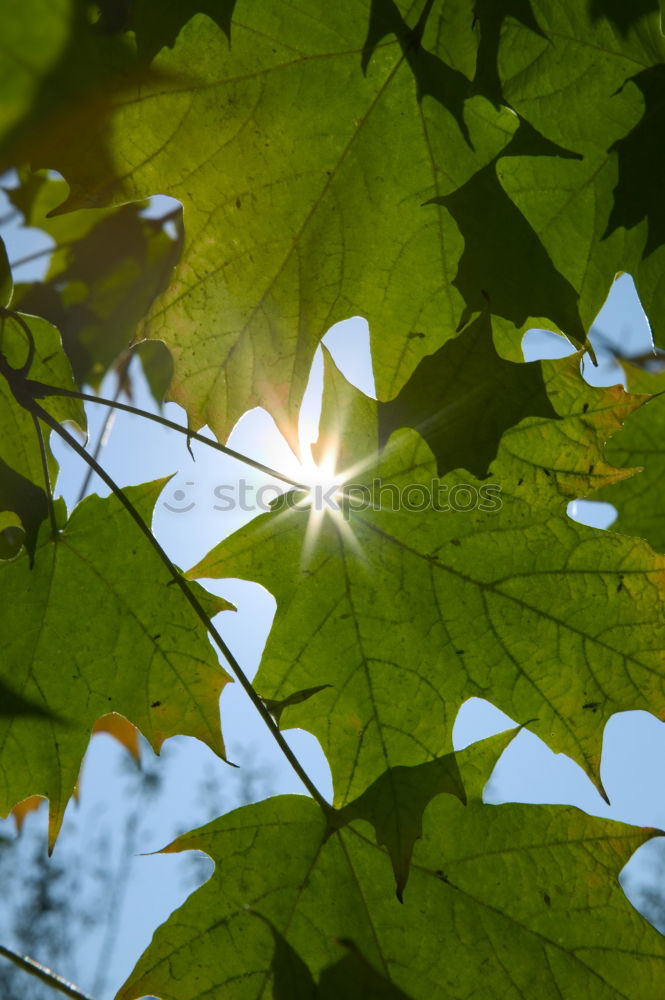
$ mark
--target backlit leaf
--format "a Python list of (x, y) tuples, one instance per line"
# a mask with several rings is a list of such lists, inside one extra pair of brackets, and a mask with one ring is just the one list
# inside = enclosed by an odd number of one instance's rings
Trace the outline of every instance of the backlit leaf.
[[(136, 756), (140, 730), (157, 750), (174, 733), (196, 736), (223, 757), (217, 698), (228, 679), (184, 593), (117, 498), (88, 498), (71, 513), (49, 495), (56, 472), (46, 429), (34, 425), (25, 375), (65, 388), (98, 381), (112, 368), (127, 393), (136, 352), (159, 403), (170, 381), (191, 428), (208, 423), (220, 441), (252, 406), (266, 408), (297, 451), (296, 418), (316, 347), (332, 324), (351, 315), (368, 320), (378, 404), (346, 383), (324, 350), (324, 405), (314, 454), (324, 486), (294, 490), (203, 558), (190, 576), (240, 577), (268, 588), (278, 605), (251, 697), (270, 726), (303, 728), (318, 738), (333, 772), (334, 804), (284, 796), (239, 810), (177, 840), (167, 851), (206, 850), (216, 873), (159, 931), (120, 996), (186, 1000), (563, 1000), (661, 1000), (665, 943), (627, 902), (616, 880), (625, 861), (651, 835), (561, 808), (482, 805), (483, 789), (499, 755), (518, 729), (527, 726), (583, 765), (602, 793), (599, 757), (604, 722), (614, 713), (637, 708), (665, 718), (665, 549), (662, 512), (662, 381), (634, 371), (623, 388), (593, 389), (580, 378), (583, 341), (617, 274), (631, 273), (657, 341), (665, 346), (664, 45), (658, 0), (103, 0), (8, 0), (0, 15), (0, 169), (10, 204), (2, 222), (40, 228), (56, 242), (44, 281), (15, 285), (0, 247), (0, 809), (18, 820), (49, 798), (51, 846), (92, 732), (111, 732)], [(454, 755), (451, 735), (460, 707), (473, 695), (488, 699), (515, 719), (517, 728)], [(563, 332), (579, 352), (559, 361), (523, 364), (521, 335), (533, 328)], [(582, 496), (616, 503), (619, 531), (602, 532), (571, 521), (566, 505)], [(56, 420), (84, 424), (75, 399), (39, 397)], [(147, 524), (162, 483), (126, 491)], [(16, 270), (34, 263), (29, 230), (15, 235)], [(193, 587), (209, 614), (231, 607)], [(154, 194), (174, 197), (162, 219), (154, 219)]]
[(411, 768), (399, 767), (390, 769), (382, 775), (357, 799), (350, 803), (335, 815), (335, 825), (346, 825), (355, 819), (364, 819), (374, 827), (378, 845), (387, 847), (396, 881), (396, 894), (401, 903), (408, 876), (413, 847), (422, 834), (422, 818), (426, 807), (436, 795), (446, 793), (455, 795), (464, 803), (466, 798), (455, 754), (451, 753)]
[[(39, 526), (47, 517), (48, 508), (43, 465), (38, 435), (32, 416), (17, 401), (6, 378), (0, 375), (0, 510), (13, 511), (19, 515), (25, 531), (25, 545), (33, 553)], [(27, 362), (30, 352), (29, 339), (19, 323), (26, 323), (34, 343), (34, 356), (27, 375), (31, 378), (60, 388), (75, 389), (70, 366), (57, 330), (43, 319), (19, 314), (18, 319), (10, 315), (0, 318), (0, 350), (11, 368), (20, 369)], [(87, 424), (82, 404), (78, 400), (52, 396), (45, 403), (45, 409), (60, 421), (70, 421), (83, 430)], [(49, 430), (43, 428), (50, 481), (54, 483), (58, 467), (48, 447)]]
[[(298, 797), (281, 797), (238, 810), (174, 842), (167, 851), (203, 850), (216, 861), (215, 875), (161, 927), (117, 1000), (132, 1000), (150, 993), (167, 1000), (198, 1000), (218, 994), (230, 999), (286, 995), (278, 991), (285, 958), (298, 970), (300, 997), (319, 996), (305, 990), (320, 976), (320, 990), (339, 956), (339, 939), (351, 941), (373, 971), (416, 1000), (462, 1000), (488, 988), (500, 1000), (536, 995), (547, 999), (576, 994), (592, 998), (629, 998), (639, 982), (641, 996), (653, 1000), (660, 996), (665, 960), (664, 939), (629, 906), (616, 877), (628, 858), (651, 833), (590, 817), (574, 809), (515, 805), (487, 807), (476, 800), (464, 806), (452, 796), (440, 796), (428, 808), (423, 838), (416, 843), (410, 885), (403, 906), (396, 901), (387, 876), (385, 855), (354, 824), (327, 837), (325, 821), (315, 803)], [(280, 936), (281, 955), (276, 957), (274, 932), (254, 914), (262, 914)]]
[(0, 306), (7, 306), (10, 302), (13, 289), (11, 271), (8, 260), (4, 243), (0, 238)]
[(338, 962), (324, 969), (317, 985), (309, 970), (284, 937), (267, 919), (263, 918), (270, 927), (276, 945), (272, 964), (274, 1000), (334, 1000), (341, 996), (353, 1000), (407, 1000), (410, 999), (369, 963), (350, 940), (346, 939), (338, 942), (347, 952)]
[[(161, 218), (144, 218), (145, 203), (134, 203), (115, 210), (80, 211), (54, 216), (49, 215), (66, 197), (68, 186), (41, 173), (29, 175), (19, 187), (9, 191), (10, 200), (21, 210), (27, 226), (39, 228), (52, 237), (56, 245), (44, 281), (16, 285), (15, 307), (50, 320), (59, 330), (79, 388), (87, 384), (97, 389), (108, 368), (126, 353), (139, 333), (139, 326), (154, 300), (168, 285), (182, 248), (182, 227), (180, 213), (170, 210)], [(172, 372), (169, 363), (158, 373), (158, 351), (167, 353), (162, 343), (153, 340), (148, 346), (150, 350), (147, 367), (149, 382), (158, 401), (162, 403)], [(174, 237), (165, 230), (168, 221), (176, 228)]]
[[(0, 813), (5, 813), (18, 801), (35, 792), (48, 798), (51, 804), (51, 841), (55, 838), (95, 722), (112, 711), (123, 715), (141, 730), (156, 751), (167, 737), (180, 733), (200, 738), (222, 757), (225, 751), (219, 727), (218, 697), (229, 677), (219, 665), (195, 615), (176, 588), (170, 585), (171, 577), (116, 499), (91, 496), (79, 504), (55, 539), (44, 525), (32, 568), (26, 556), (0, 566), (0, 626), (4, 648), (0, 677), (24, 698), (65, 718), (66, 725), (20, 717), (0, 720)], [(163, 482), (126, 490), (134, 506), (148, 522)], [(205, 599), (211, 613), (231, 606), (223, 601)]]
[(640, 471), (629, 479), (605, 489), (598, 495), (598, 499), (614, 504), (620, 515), (611, 528), (644, 538), (658, 551), (665, 551), (665, 505), (663, 493), (665, 470), (665, 376), (655, 376), (640, 371), (627, 363), (623, 368), (627, 375), (629, 388), (635, 393), (653, 393), (653, 398), (639, 397), (647, 400), (627, 421), (625, 426), (609, 444), (607, 450), (608, 458), (618, 465), (638, 467)]
[(488, 475), (491, 461), (496, 457), (502, 433), (530, 414), (555, 419), (557, 415), (547, 394), (540, 363), (520, 364), (502, 359), (494, 349), (490, 317), (485, 313), (461, 334), (434, 354), (424, 359), (396, 398), (379, 408), (380, 439), (387, 440), (394, 430), (407, 426), (416, 429), (425, 439), (436, 456), (438, 473), (442, 476), (453, 469), (467, 469), (480, 479)]
[[(474, 93), (469, 77), (443, 60), (455, 46), (439, 11), (424, 20), (422, 45), (408, 41), (418, 18), (411, 9), (399, 14), (398, 31), (379, 42), (362, 69), (371, 4), (247, 5), (233, 15), (230, 46), (225, 32), (200, 13), (183, 25), (172, 49), (162, 48), (145, 76), (142, 58), (132, 53), (133, 36), (111, 36), (77, 23), (69, 46), (77, 45), (78, 104), (71, 69), (62, 58), (52, 88), (65, 104), (48, 114), (59, 129), (51, 135), (28, 117), (24, 131), (8, 138), (34, 165), (59, 169), (72, 188), (68, 208), (140, 199), (158, 191), (178, 198), (185, 207), (188, 243), (176, 277), (153, 316), (150, 334), (167, 342), (175, 361), (174, 397), (186, 407), (192, 422), (226, 434), (246, 409), (260, 402), (288, 429), (297, 412), (316, 344), (330, 324), (355, 313), (370, 318), (378, 390), (382, 399), (395, 394), (421, 358), (453, 335), (465, 304), (452, 285), (463, 243), (454, 221), (442, 207), (423, 203), (456, 189), (504, 148), (519, 123), (513, 114)], [(194, 346), (192, 328), (204, 334)], [(96, 83), (82, 88), (87, 73)], [(417, 275), (418, 297), (411, 294)]]
[(590, 387), (579, 376), (580, 355), (576, 354), (560, 360), (542, 362), (543, 376), (549, 398), (559, 418), (555, 421), (539, 417), (528, 417), (504, 432), (497, 466), (509, 470), (517, 488), (529, 494), (541, 504), (547, 501), (542, 486), (545, 481), (551, 504), (561, 510), (560, 496), (570, 499), (589, 496), (604, 486), (630, 477), (636, 470), (611, 464), (612, 446), (607, 444), (630, 414), (642, 405), (642, 399), (624, 391), (620, 386), (600, 389)]
[[(284, 710), (282, 726), (301, 726), (318, 736), (332, 768), (336, 803), (342, 806), (358, 796), (389, 767), (418, 765), (449, 752), (452, 724), (461, 702), (472, 695), (488, 698), (519, 723), (528, 721), (560, 751), (570, 754), (598, 781), (600, 726), (613, 712), (636, 708), (658, 711), (665, 698), (662, 652), (665, 628), (658, 591), (665, 565), (645, 544), (578, 525), (565, 516), (563, 497), (552, 489), (549, 469), (537, 469), (532, 481), (515, 475), (547, 436), (546, 427), (564, 422), (533, 419), (522, 440), (513, 434), (493, 465), (491, 482), (483, 484), (456, 471), (439, 480), (431, 452), (414, 431), (398, 431), (378, 456), (376, 403), (350, 387), (327, 359), (321, 436), (327, 444), (348, 420), (338, 451), (339, 478), (348, 495), (337, 514), (285, 508), (263, 515), (221, 543), (188, 574), (193, 577), (236, 577), (258, 581), (275, 596), (278, 609), (255, 684), (268, 697), (277, 699), (316, 683), (332, 685), (312, 699)], [(589, 419), (594, 438), (603, 420), (602, 407)], [(586, 415), (576, 411), (569, 423), (581, 433)], [(600, 705), (599, 715), (588, 711), (588, 704)], [(566, 363), (556, 363), (565, 381)]]
[[(650, 312), (658, 341), (664, 337), (661, 276), (663, 265), (661, 212), (662, 193), (657, 153), (647, 148), (661, 113), (661, 72), (665, 46), (655, 6), (631, 5), (629, 14), (616, 14), (621, 26), (597, 15), (607, 6), (617, 13), (619, 4), (562, 4), (552, 0), (533, 0), (531, 8), (541, 34), (515, 19), (506, 21), (498, 55), (503, 96), (517, 113), (551, 141), (584, 157), (575, 159), (552, 156), (533, 157), (526, 148), (521, 155), (500, 157), (496, 172), (504, 192), (534, 232), (552, 264), (576, 292), (580, 316), (587, 329), (600, 308), (615, 274), (626, 270), (633, 275), (643, 304)], [(491, 247), (500, 254), (499, 240), (494, 240)]]

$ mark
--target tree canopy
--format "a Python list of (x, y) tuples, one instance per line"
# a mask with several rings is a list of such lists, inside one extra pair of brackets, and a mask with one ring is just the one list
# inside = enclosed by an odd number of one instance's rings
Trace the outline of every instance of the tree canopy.
[[(217, 696), (234, 675), (306, 786), (309, 797), (285, 796), (242, 807), (179, 839), (166, 851), (203, 850), (216, 862), (215, 874), (158, 932), (118, 998), (326, 1000), (470, 1000), (475, 997), (660, 998), (665, 967), (665, 941), (624, 898), (617, 876), (634, 851), (654, 834), (564, 808), (482, 804), (482, 789), (512, 733), (454, 752), (451, 733), (459, 708), (471, 696), (483, 696), (581, 765), (599, 788), (603, 726), (613, 713), (641, 708), (665, 719), (665, 567), (662, 492), (663, 377), (626, 364), (626, 388), (592, 389), (579, 374), (589, 329), (618, 274), (631, 274), (658, 347), (665, 349), (665, 206), (662, 177), (665, 112), (665, 39), (658, 0), (339, 0), (11, 0), (2, 14), (0, 157), (13, 213), (55, 241), (44, 280), (20, 284), (0, 251), (0, 814), (35, 795), (48, 798), (53, 845), (94, 724), (113, 712), (141, 730), (155, 750), (172, 734), (193, 735), (225, 757)], [(315, 352), (330, 325), (356, 315), (368, 321), (377, 400), (350, 386), (326, 352), (317, 462), (335, 469), (331, 507), (318, 511), (312, 485), (280, 474), (287, 494), (185, 572), (173, 564), (149, 530), (163, 481), (121, 490), (106, 474), (110, 497), (87, 496), (70, 511), (52, 492), (57, 470), (49, 439), (57, 434), (105, 476), (81, 444), (87, 402), (111, 369), (128, 391), (127, 364), (137, 354), (156, 400), (174, 399), (186, 409), (185, 436), (209, 427), (221, 448), (238, 419), (255, 405), (265, 408), (297, 452), (297, 417)], [(195, 582), (210, 577), (251, 579), (275, 595), (278, 610), (253, 684), (224, 642), (224, 618), (234, 609)], [(335, 800), (327, 803), (281, 735), (293, 726), (316, 735), (332, 768)], [(533, 328), (560, 332), (576, 351), (561, 361), (523, 362), (522, 337)], [(566, 515), (569, 500), (588, 497), (613, 502), (620, 516), (609, 533), (577, 524)], [(156, 194), (180, 203), (157, 217), (144, 209)]]

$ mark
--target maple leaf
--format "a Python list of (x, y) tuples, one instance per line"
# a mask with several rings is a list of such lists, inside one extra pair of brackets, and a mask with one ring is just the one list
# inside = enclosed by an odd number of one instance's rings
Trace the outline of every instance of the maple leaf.
[(648, 374), (625, 362), (623, 366), (630, 390), (639, 394), (644, 403), (627, 421), (625, 425), (610, 442), (607, 449), (607, 457), (619, 466), (637, 466), (640, 473), (619, 484), (609, 485), (598, 494), (598, 499), (615, 505), (619, 516), (612, 529), (647, 539), (656, 550), (665, 551), (665, 522), (662, 491), (663, 476), (665, 472), (665, 447), (663, 443), (663, 432), (665, 428), (665, 377)]
[(420, 363), (408, 382), (394, 400), (379, 407), (380, 442), (386, 441), (394, 430), (409, 426), (419, 431), (436, 456), (439, 476), (460, 468), (469, 469), (478, 479), (487, 476), (490, 463), (496, 456), (503, 432), (531, 414), (549, 418), (557, 416), (546, 390), (542, 368), (538, 363), (522, 364), (504, 360), (497, 353), (492, 340), (491, 317), (485, 312), (460, 335)]
[[(73, 190), (62, 210), (145, 198), (158, 190), (182, 201), (187, 221), (186, 247), (175, 278), (151, 317), (150, 336), (164, 339), (175, 357), (173, 397), (186, 408), (193, 427), (208, 423), (221, 438), (250, 406), (265, 405), (293, 440), (292, 428), (316, 346), (329, 325), (354, 313), (370, 318), (377, 385), (382, 399), (395, 394), (421, 358), (454, 334), (465, 303), (451, 285), (464, 242), (446, 209), (423, 203), (455, 189), (498, 153), (518, 126), (514, 114), (473, 92), (470, 80), (455, 69), (461, 89), (454, 114), (437, 79), (448, 68), (441, 57), (454, 48), (439, 14), (428, 18), (416, 52), (395, 35), (378, 44), (364, 72), (362, 55), (371, 6), (359, 17), (356, 5), (321, 5), (314, 17), (311, 5), (280, 5), (249, 5), (234, 14), (231, 39), (209, 19), (198, 14), (182, 26), (172, 50), (162, 47), (145, 75), (131, 35), (111, 36), (76, 23), (69, 45), (77, 44), (76, 74), (93, 73), (97, 88), (87, 87), (77, 103), (71, 63), (62, 58), (49, 81), (52, 91), (66, 95), (66, 114), (77, 127), (63, 126), (51, 98), (35, 101), (43, 120), (61, 124), (54, 130), (35, 128), (35, 110), (29, 112), (18, 149), (34, 166), (59, 169)], [(16, 158), (16, 135), (6, 137), (6, 156)], [(155, 21), (173, 18), (153, 7)], [(102, 93), (102, 103), (91, 99), (87, 90)], [(194, 346), (192, 328), (204, 333)], [(420, 294), (410, 295), (416, 275)]]
[[(50, 839), (53, 844), (74, 785), (95, 721), (113, 711), (124, 716), (140, 729), (157, 752), (166, 738), (179, 733), (198, 737), (223, 758), (225, 752), (219, 726), (218, 696), (230, 678), (219, 665), (196, 616), (171, 583), (171, 577), (116, 498), (91, 496), (80, 503), (55, 538), (44, 525), (31, 567), (26, 555), (4, 565), (0, 574), (0, 625), (4, 648), (0, 679), (25, 699), (58, 715), (56, 721), (20, 715), (0, 719), (0, 813), (30, 795), (39, 794), (51, 800)], [(124, 491), (138, 512), (147, 521), (164, 483), (160, 481)], [(201, 593), (210, 614), (233, 606)]]
[[(0, 511), (12, 511), (19, 515), (25, 536), (25, 546), (31, 554), (34, 550), (39, 526), (48, 516), (48, 500), (45, 479), (45, 465), (51, 483), (55, 481), (57, 465), (48, 445), (48, 434), (16, 400), (9, 382), (3, 375), (0, 381)], [(59, 332), (47, 322), (39, 318), (11, 312), (0, 310), (0, 353), (4, 364), (17, 371), (27, 366), (26, 376), (66, 390), (76, 389), (69, 362), (63, 350)], [(59, 421), (70, 421), (83, 431), (87, 424), (81, 401), (64, 397), (52, 397), (47, 401), (46, 410)], [(6, 286), (5, 306), (11, 292), (11, 285)]]
[[(413, 431), (397, 431), (379, 455), (377, 403), (350, 387), (327, 356), (318, 458), (334, 453), (342, 498), (337, 515), (282, 508), (260, 517), (225, 540), (188, 573), (190, 578), (234, 576), (259, 582), (275, 596), (278, 609), (255, 684), (266, 697), (278, 700), (312, 685), (331, 685), (311, 698), (283, 710), (282, 726), (301, 726), (317, 735), (331, 766), (339, 806), (359, 795), (389, 767), (418, 765), (449, 751), (453, 720), (462, 701), (472, 695), (488, 698), (515, 720), (529, 721), (562, 751), (574, 756), (598, 782), (599, 724), (614, 712), (663, 704), (662, 649), (665, 628), (654, 583), (662, 579), (665, 563), (644, 544), (577, 525), (564, 515), (562, 495), (554, 488), (543, 445), (551, 434), (566, 436), (572, 426), (600, 451), (595, 418), (581, 407), (566, 421), (533, 418), (506, 438), (508, 445), (491, 467), (492, 483), (485, 485), (456, 471), (439, 480), (431, 451)], [(598, 477), (620, 478), (622, 473), (601, 464)], [(581, 480), (563, 459), (563, 479)], [(530, 456), (541, 450), (544, 467), (533, 469)], [(586, 710), (589, 703), (601, 706), (598, 716)], [(608, 401), (598, 394), (600, 414)], [(627, 413), (636, 403), (627, 396)]]
[[(166, 1000), (198, 1000), (218, 992), (231, 999), (266, 995), (281, 997), (287, 970), (306, 1000), (322, 995), (331, 967), (340, 961), (338, 940), (351, 941), (357, 961), (368, 962), (375, 978), (368, 987), (381, 983), (386, 998), (405, 992), (414, 1000), (462, 998), (490, 986), (493, 996), (511, 1000), (535, 993), (550, 1000), (572, 991), (606, 1000), (631, 997), (636, 981), (644, 998), (659, 998), (665, 963), (665, 941), (630, 907), (616, 878), (629, 856), (653, 833), (590, 817), (573, 808), (515, 805), (485, 806), (478, 800), (477, 753), (486, 761), (488, 754), (482, 744), (458, 754), (462, 776), (471, 764), (470, 802), (464, 807), (454, 795), (439, 795), (427, 809), (422, 839), (415, 844), (409, 894), (400, 906), (386, 878), (386, 858), (357, 821), (330, 834), (318, 806), (302, 797), (279, 797), (235, 811), (175, 841), (165, 851), (204, 850), (217, 864), (212, 878), (160, 927), (117, 1000), (133, 1000), (151, 993)], [(353, 998), (366, 995), (341, 975)]]
[[(611, 20), (596, 15), (589, 5), (562, 5), (550, 0), (533, 0), (531, 6), (541, 34), (514, 20), (507, 21), (501, 38), (500, 63), (503, 94), (512, 108), (552, 142), (584, 156), (574, 159), (557, 156), (533, 157), (526, 149), (521, 156), (498, 157), (496, 171), (502, 190), (539, 240), (552, 266), (576, 290), (580, 315), (586, 329), (591, 325), (616, 274), (626, 270), (633, 275), (641, 300), (651, 316), (657, 342), (664, 342), (661, 275), (665, 258), (660, 236), (662, 191), (657, 157), (648, 155), (648, 137), (662, 113), (660, 69), (665, 55), (665, 42), (653, 7), (619, 33)], [(495, 239), (492, 246), (498, 255), (500, 247)]]
[[(10, 202), (22, 212), (26, 227), (41, 229), (56, 242), (43, 281), (17, 285), (14, 292), (14, 307), (49, 320), (59, 329), (78, 387), (90, 386), (97, 391), (106, 372), (134, 343), (138, 328), (153, 301), (168, 284), (182, 247), (182, 222), (180, 212), (172, 210), (159, 219), (143, 217), (147, 202), (137, 202), (114, 209), (72, 212), (53, 216), (52, 212), (67, 196), (68, 186), (41, 173), (26, 174), (19, 186), (7, 192)], [(155, 399), (162, 403), (172, 375), (172, 366), (168, 353), (159, 340), (140, 345), (138, 352)], [(175, 237), (165, 230), (168, 223), (175, 228)]]

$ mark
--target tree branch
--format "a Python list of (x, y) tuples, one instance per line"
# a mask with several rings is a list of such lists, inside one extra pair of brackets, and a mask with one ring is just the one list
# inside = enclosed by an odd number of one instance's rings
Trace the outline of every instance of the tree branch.
[[(263, 701), (256, 692), (237, 660), (206, 613), (200, 602), (122, 489), (103, 468), (75, 439), (63, 426), (34, 400), (18, 390), (17, 400), (58, 434), (84, 461), (88, 463), (102, 480), (109, 487), (152, 546), (197, 616), (212, 638), (289, 763), (303, 784), (327, 816), (333, 810), (313, 782), (289, 746)], [(28, 380), (22, 380), (26, 385)]]

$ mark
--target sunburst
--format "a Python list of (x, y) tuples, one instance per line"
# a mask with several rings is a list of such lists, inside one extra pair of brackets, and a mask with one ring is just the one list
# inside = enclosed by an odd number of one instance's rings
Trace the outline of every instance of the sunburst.
[(310, 445), (306, 444), (302, 450), (303, 454), (299, 475), (300, 480), (309, 490), (298, 504), (294, 512), (307, 517), (307, 525), (303, 544), (301, 564), (306, 567), (312, 560), (326, 518), (331, 518), (344, 544), (349, 546), (358, 554), (362, 556), (362, 550), (349, 523), (348, 516), (348, 506), (345, 507), (345, 483), (349, 481), (356, 469), (339, 471), (336, 467), (337, 450), (333, 445), (318, 462), (314, 459)]

